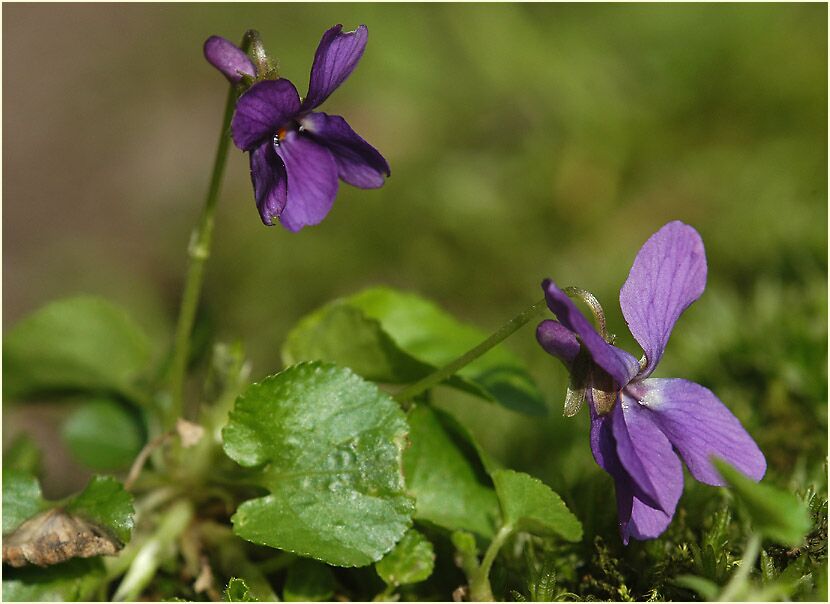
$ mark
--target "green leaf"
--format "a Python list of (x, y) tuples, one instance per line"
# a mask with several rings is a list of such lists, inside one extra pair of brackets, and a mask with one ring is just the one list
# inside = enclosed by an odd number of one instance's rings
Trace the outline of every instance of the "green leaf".
[(247, 585), (243, 579), (239, 578), (231, 578), (224, 592), (224, 601), (231, 602), (253, 602), (258, 601), (251, 593)]
[(65, 510), (69, 513), (83, 518), (105, 528), (123, 544), (129, 542), (133, 526), (133, 499), (131, 494), (124, 490), (123, 485), (113, 477), (103, 476), (95, 476), (82, 492), (68, 500), (64, 505)]
[(14, 439), (10, 446), (3, 454), (3, 467), (18, 470), (34, 476), (38, 475), (40, 472), (42, 456), (40, 449), (32, 438), (27, 433), (20, 433)]
[(48, 504), (42, 497), (41, 490), (37, 479), (30, 474), (24, 471), (4, 467), (2, 473), (2, 530), (4, 535), (8, 534), (13, 531), (24, 521), (47, 508)]
[(377, 573), (387, 585), (398, 586), (405, 584), (413, 584), (426, 580), (433, 573), (435, 558), (435, 553), (431, 542), (422, 534), (412, 528), (404, 536), (394, 549), (375, 565)]
[[(475, 453), (471, 457), (474, 461), (474, 465), (477, 467), (479, 463), (488, 477), (493, 472), (503, 467), (501, 463), (490, 455), (478, 442), (470, 430), (455, 417), (449, 413), (440, 409), (433, 408), (445, 429), (460, 445), (462, 449), (469, 451), (470, 446)], [(487, 483), (492, 482), (488, 478)]]
[[(4, 469), (3, 474), (3, 508), (4, 562), (21, 568), (9, 567), (3, 578), (3, 598), (9, 600), (87, 600), (98, 586), (106, 581), (99, 555), (116, 553), (129, 539), (133, 521), (132, 497), (112, 478), (94, 477), (86, 489), (79, 494), (62, 501), (50, 502), (43, 499), (36, 479), (20, 471)], [(35, 564), (48, 568), (36, 568)]]
[(314, 602), (330, 600), (334, 593), (335, 581), (330, 569), (324, 564), (308, 559), (300, 558), (288, 570), (283, 595), (284, 601), (295, 602)]
[(674, 582), (679, 585), (695, 592), (707, 601), (716, 601), (721, 588), (713, 582), (705, 578), (693, 575), (680, 575), (675, 578)]
[(397, 542), (410, 525), (414, 504), (405, 492), (400, 458), (406, 439), (407, 423), (396, 401), (349, 370), (323, 363), (302, 363), (248, 387), (237, 400), (223, 433), (225, 452), (243, 467), (258, 467), (254, 478), (272, 494), (242, 503), (233, 518), (235, 533), (246, 540), (312, 557), (337, 566), (365, 566), (381, 558)]
[(527, 474), (510, 470), (497, 470), (492, 476), (501, 507), (504, 525), (512, 526), (516, 530), (529, 532), (540, 535), (556, 535), (568, 541), (579, 541), (582, 537), (582, 527), (580, 522), (568, 509), (557, 493), (552, 490), (539, 480)]
[(132, 497), (117, 480), (111, 477), (94, 476), (85, 489), (78, 494), (61, 501), (48, 501), (43, 499), (37, 479), (26, 473), (17, 470), (3, 469), (3, 534), (8, 535), (26, 520), (46, 510), (57, 507), (63, 508), (68, 514), (80, 517), (107, 530), (123, 544), (128, 542), (133, 525), (133, 514)]
[(467, 441), (465, 436), (453, 431), (454, 423), (447, 414), (426, 406), (415, 406), (408, 414), (410, 447), (404, 451), (404, 472), (409, 490), (416, 496), (416, 519), (425, 520), (449, 530), (469, 530), (485, 537), (493, 536), (498, 510), (498, 504), (495, 492), (489, 485), (490, 481), (477, 458), (475, 450)]
[(88, 401), (73, 411), (63, 427), (62, 436), (73, 456), (80, 462), (93, 469), (114, 471), (127, 468), (142, 448), (144, 441), (144, 434), (136, 416), (122, 404), (111, 399), (101, 398)]
[[(288, 337), (282, 354), (286, 363), (308, 360), (326, 360), (349, 366), (368, 379), (392, 383), (411, 382), (421, 378), (465, 353), (485, 339), (487, 334), (472, 326), (460, 322), (432, 303), (416, 295), (385, 288), (371, 288), (344, 299), (337, 300), (319, 309), (301, 321)], [(461, 370), (448, 384), (515, 410), (534, 415), (543, 415), (547, 412), (542, 396), (520, 360), (503, 347), (496, 347)]]
[(38, 310), (21, 321), (6, 336), (3, 344), (4, 394), (13, 397), (24, 397), (47, 392), (66, 390), (99, 390), (124, 391), (146, 367), (150, 357), (150, 345), (148, 339), (123, 310), (104, 300), (92, 297), (76, 297), (53, 302)]
[(96, 592), (107, 580), (103, 564), (100, 558), (92, 559), (74, 559), (57, 565), (44, 568), (30, 566), (18, 569), (3, 567), (2, 600), (7, 601), (90, 601)]
[(757, 483), (720, 459), (715, 459), (714, 463), (718, 471), (727, 483), (747, 514), (755, 530), (776, 542), (793, 547), (800, 545), (811, 526), (811, 521), (806, 507), (795, 495), (767, 484)]
[[(387, 288), (372, 288), (359, 293), (350, 299), (350, 303), (381, 323), (382, 327), (401, 348), (419, 360), (437, 367), (442, 366), (460, 356), (484, 340), (488, 334), (475, 327), (460, 322), (431, 302), (416, 295)], [(478, 395), (500, 403), (511, 409), (534, 415), (546, 415), (547, 409), (540, 392), (520, 360), (502, 345), (493, 349), (461, 370), (458, 375), (464, 382), (457, 385)]]
[(336, 301), (305, 317), (288, 335), (282, 350), (283, 361), (287, 365), (306, 360), (323, 360), (348, 367), (365, 378), (376, 382), (397, 383), (414, 382), (434, 370), (433, 366), (421, 362), (401, 350), (384, 331), (377, 320), (368, 317), (359, 309), (352, 306), (346, 301)]

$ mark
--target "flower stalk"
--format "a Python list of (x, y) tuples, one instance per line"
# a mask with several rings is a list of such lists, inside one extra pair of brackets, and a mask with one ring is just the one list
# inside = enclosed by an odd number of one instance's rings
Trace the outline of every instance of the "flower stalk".
[(479, 344), (448, 364), (407, 387), (394, 396), (397, 401), (406, 404), (420, 394), (430, 389), (452, 376), (465, 366), (477, 359), (511, 335), (538, 315), (546, 306), (546, 302), (543, 298), (513, 318)]
[[(173, 356), (169, 372), (169, 380), (170, 400), (165, 419), (165, 428), (169, 429), (173, 427), (177, 418), (183, 416), (184, 406), (184, 385), (187, 363), (190, 353), (190, 341), (203, 282), (205, 264), (210, 255), (215, 219), (215, 211), (224, 173), (230, 141), (229, 132), (237, 97), (236, 85), (232, 83), (229, 87), (219, 139), (206, 200), (197, 227), (192, 234), (188, 248), (189, 262), (174, 340)], [(243, 38), (241, 49), (246, 52), (251, 38), (246, 34)]]

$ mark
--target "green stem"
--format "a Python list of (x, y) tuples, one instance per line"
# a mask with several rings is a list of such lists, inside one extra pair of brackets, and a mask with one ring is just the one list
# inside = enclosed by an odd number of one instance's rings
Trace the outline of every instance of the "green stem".
[(761, 546), (761, 537), (754, 533), (750, 538), (744, 551), (740, 566), (722, 592), (718, 599), (723, 602), (734, 601), (735, 599), (746, 586), (746, 582), (750, 573), (754, 566), (760, 552)]
[(155, 533), (138, 548), (126, 574), (119, 585), (113, 597), (113, 601), (134, 601), (152, 581), (159, 567), (170, 554), (171, 549), (175, 542), (184, 531), (193, 517), (194, 510), (191, 503), (181, 498), (167, 510), (161, 520)]
[(503, 341), (539, 314), (542, 309), (546, 308), (546, 300), (542, 299), (509, 321), (482, 342), (458, 358), (399, 392), (395, 397), (399, 402), (404, 403), (444, 381)]
[(494, 598), (489, 580), (489, 573), (499, 551), (513, 531), (513, 527), (509, 525), (504, 525), (497, 533), (486, 551), (481, 564), (470, 582), (470, 596), (472, 601), (494, 601)]
[[(210, 254), (215, 218), (215, 210), (224, 172), (230, 140), (229, 129), (235, 107), (237, 92), (235, 85), (231, 84), (228, 93), (223, 120), (209, 187), (204, 207), (197, 227), (192, 234), (188, 249), (189, 262), (175, 336), (173, 359), (170, 366), (169, 381), (171, 397), (165, 423), (165, 428), (171, 428), (177, 419), (183, 415), (184, 386), (186, 367), (190, 352), (190, 340), (203, 281), (205, 264)], [(247, 35), (243, 38), (242, 51), (246, 51), (251, 39)]]
[(393, 597), (398, 586), (392, 584), (388, 584), (384, 590), (376, 595), (373, 599), (374, 602), (382, 602), (395, 601), (398, 599)]

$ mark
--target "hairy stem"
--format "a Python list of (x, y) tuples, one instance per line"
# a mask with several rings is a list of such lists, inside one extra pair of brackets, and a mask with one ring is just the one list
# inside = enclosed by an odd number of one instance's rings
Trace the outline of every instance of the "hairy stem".
[[(184, 385), (187, 362), (190, 354), (190, 341), (203, 281), (205, 264), (210, 254), (215, 218), (215, 210), (224, 172), (230, 140), (229, 130), (237, 96), (236, 86), (232, 84), (229, 89), (216, 153), (209, 188), (198, 226), (192, 234), (188, 249), (189, 262), (175, 336), (173, 356), (169, 371), (170, 400), (165, 419), (165, 428), (172, 428), (177, 418), (182, 416), (184, 404)], [(242, 50), (246, 52), (251, 38), (246, 35), (241, 46)]]
[(452, 376), (464, 367), (484, 354), (511, 335), (539, 314), (542, 309), (546, 308), (546, 300), (542, 299), (509, 321), (482, 342), (461, 356), (439, 369), (404, 389), (394, 396), (400, 403), (406, 403), (418, 395), (432, 388)]
[(513, 531), (513, 527), (509, 525), (504, 525), (497, 533), (491, 542), (486, 551), (478, 570), (470, 581), (470, 596), (472, 601), (495, 601), (489, 579), (489, 576), (492, 565), (499, 551)]

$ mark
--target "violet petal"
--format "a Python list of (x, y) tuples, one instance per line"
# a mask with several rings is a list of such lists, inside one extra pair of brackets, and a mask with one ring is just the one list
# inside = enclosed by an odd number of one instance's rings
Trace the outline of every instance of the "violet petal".
[(627, 545), (631, 537), (642, 540), (655, 538), (663, 532), (671, 521), (674, 513), (667, 513), (649, 506), (635, 496), (636, 485), (624, 468), (617, 454), (612, 428), (612, 415), (598, 416), (591, 403), (591, 448), (595, 459), (600, 466), (613, 477), (618, 511), (618, 524), (623, 543)]
[(346, 80), (359, 61), (364, 51), (368, 37), (368, 28), (364, 25), (360, 25), (355, 31), (342, 33), (342, 25), (338, 24), (326, 31), (323, 35), (316, 51), (311, 71), (308, 93), (303, 102), (302, 107), (304, 111), (313, 109), (322, 104), (329, 95)]
[(253, 150), (267, 140), (273, 140), (279, 129), (295, 116), (299, 109), (299, 96), (293, 84), (287, 79), (261, 81), (255, 84), (238, 99), (231, 125), (232, 137), (237, 147), (247, 151)]
[(616, 446), (611, 425), (611, 414), (599, 416), (596, 412), (589, 393), (589, 406), (591, 421), (590, 441), (592, 453), (597, 464), (616, 479), (621, 476), (627, 474), (620, 462), (616, 450)]
[(703, 293), (706, 284), (707, 268), (704, 246), (700, 236), (695, 229), (679, 221), (673, 221), (664, 226), (650, 237), (638, 252), (628, 277), (620, 292), (620, 303), (623, 314), (631, 332), (646, 354), (648, 364), (641, 374), (641, 378), (650, 375), (661, 358), (673, 327), (682, 312)]
[(632, 496), (632, 502), (629, 522), (621, 528), (626, 545), (630, 537), (640, 540), (654, 539), (664, 532), (672, 520), (675, 510), (674, 508), (668, 513), (659, 509), (656, 509), (646, 504), (635, 496)]
[(726, 485), (711, 462), (712, 455), (722, 458), (748, 476), (757, 481), (762, 478), (766, 470), (766, 460), (758, 446), (739, 421), (719, 399), (708, 389), (696, 383), (681, 379), (652, 379), (631, 385), (631, 393), (637, 395), (652, 420), (668, 438), (683, 458), (692, 476), (704, 483), (717, 486)]
[(321, 222), (331, 209), (338, 189), (337, 165), (329, 151), (309, 138), (300, 135), (295, 131), (290, 131), (275, 150), (284, 163), (287, 175), (287, 202), (280, 218), (282, 225), (289, 230), (295, 232), (306, 226), (315, 225)]
[(286, 204), (287, 196), (287, 177), (283, 162), (277, 154), (271, 141), (265, 141), (261, 146), (250, 152), (251, 177), (258, 209), (262, 220), (265, 225), (270, 226), (274, 225), (274, 220), (279, 218)]
[(571, 331), (558, 322), (549, 319), (543, 321), (537, 326), (536, 333), (537, 340), (545, 351), (561, 360), (569, 368), (578, 353), (580, 346), (578, 341)]
[(660, 509), (669, 514), (673, 513), (683, 489), (683, 474), (681, 462), (674, 452), (668, 439), (651, 419), (650, 414), (637, 401), (627, 397), (624, 391), (621, 399), (612, 412), (612, 427), (617, 453), (622, 464), (634, 483), (634, 495), (649, 506)]
[(638, 360), (626, 352), (607, 343), (596, 331), (588, 320), (578, 309), (572, 300), (549, 279), (544, 279), (542, 286), (549, 307), (563, 325), (579, 336), (595, 363), (604, 369), (616, 382), (620, 387), (625, 386), (639, 370)]
[(232, 83), (240, 82), (243, 74), (253, 77), (255, 76), (255, 68), (251, 60), (243, 51), (230, 41), (220, 36), (211, 36), (205, 42), (203, 48), (204, 55), (208, 62), (222, 73)]
[(385, 176), (391, 175), (389, 165), (380, 153), (356, 133), (342, 117), (321, 112), (314, 112), (306, 115), (300, 120), (300, 124), (316, 141), (330, 150), (337, 164), (339, 177), (350, 185), (366, 189), (379, 187), (384, 184)]
[(588, 394), (590, 415), (591, 419), (590, 438), (591, 450), (596, 463), (614, 479), (618, 513), (618, 522), (621, 535), (625, 544), (628, 544), (628, 537), (627, 527), (630, 522), (633, 500), (633, 483), (622, 465), (616, 450), (616, 443), (613, 435), (611, 414), (597, 415), (590, 392)]

